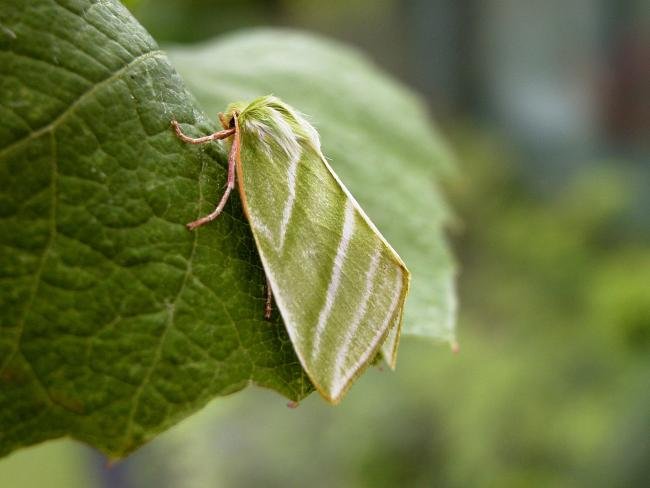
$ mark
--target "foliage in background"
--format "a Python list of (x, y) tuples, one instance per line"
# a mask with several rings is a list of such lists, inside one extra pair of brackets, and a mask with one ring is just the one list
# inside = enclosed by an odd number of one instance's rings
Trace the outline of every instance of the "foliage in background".
[[(279, 316), (270, 324), (262, 320), (264, 276), (237, 198), (233, 198), (218, 223), (189, 234), (183, 224), (210, 210), (220, 194), (225, 178), (220, 145), (197, 148), (178, 142), (168, 124), (172, 118), (193, 126), (196, 134), (207, 134), (217, 127), (194, 104), (164, 53), (118, 2), (74, 2), (1, 0), (0, 62), (8, 68), (2, 72), (0, 106), (4, 122), (0, 135), (2, 272), (0, 314), (0, 453), (64, 434), (86, 441), (112, 456), (122, 456), (217, 396), (232, 393), (252, 382), (273, 389), (296, 401), (313, 390), (299, 365)], [(312, 49), (299, 80), (280, 76), (273, 85), (280, 92), (304, 93), (305, 108), (324, 127), (339, 128), (322, 134), (326, 152), (330, 147), (345, 180), (405, 256), (412, 268), (423, 267), (410, 313), (420, 332), (448, 339), (452, 338), (452, 268), (440, 231), (446, 213), (433, 182), (432, 164), (447, 157), (414, 98), (367, 66), (362, 58), (317, 40), (297, 36), (291, 39)], [(255, 35), (237, 41), (263, 56), (235, 65), (239, 51), (228, 57), (228, 49), (183, 54), (214, 74), (223, 59), (228, 61), (228, 76), (246, 72), (270, 78), (271, 62), (293, 56), (296, 44), (267, 46), (269, 39)], [(354, 84), (342, 76), (329, 81), (330, 95), (340, 103), (335, 111), (307, 103), (312, 85), (323, 82), (322, 65), (342, 64), (358, 76)], [(229, 82), (210, 83), (221, 110), (236, 94)], [(398, 113), (401, 108), (412, 114), (407, 124), (393, 122), (384, 115)], [(351, 151), (337, 153), (335, 136)], [(387, 175), (376, 175), (381, 166)]]

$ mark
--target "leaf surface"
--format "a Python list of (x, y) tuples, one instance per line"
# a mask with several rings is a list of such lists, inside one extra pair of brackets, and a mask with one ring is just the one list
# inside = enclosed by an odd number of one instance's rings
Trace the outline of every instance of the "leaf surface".
[(112, 456), (124, 455), (217, 396), (237, 391), (252, 382), (274, 389), (296, 401), (313, 389), (297, 361), (279, 316), (270, 323), (263, 320), (264, 275), (237, 197), (232, 198), (218, 224), (190, 233), (183, 225), (212, 209), (225, 182), (225, 156), (217, 143), (199, 148), (183, 144), (173, 135), (169, 123), (175, 117), (192, 133), (208, 133), (217, 127), (200, 113), (163, 51), (117, 1), (57, 0), (0, 0), (0, 455), (26, 445), (65, 435), (86, 441)]

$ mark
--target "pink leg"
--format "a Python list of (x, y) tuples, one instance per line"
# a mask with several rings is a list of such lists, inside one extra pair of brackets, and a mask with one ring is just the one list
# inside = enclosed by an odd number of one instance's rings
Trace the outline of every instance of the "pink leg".
[(227, 129), (210, 134), (210, 135), (198, 138), (193, 138), (186, 135), (181, 130), (180, 126), (176, 120), (172, 120), (171, 123), (178, 137), (185, 142), (193, 144), (200, 144), (212, 141), (226, 138), (234, 134), (236, 129)]
[(192, 222), (187, 224), (188, 229), (193, 230), (217, 218), (223, 210), (235, 185), (235, 172), (236, 162), (239, 158), (240, 144), (239, 134), (236, 128), (222, 130), (201, 138), (192, 138), (183, 134), (178, 123), (173, 119), (172, 124), (178, 137), (184, 141), (194, 144), (199, 144), (219, 139), (223, 139), (228, 137), (234, 135), (234, 139), (228, 159), (228, 165), (227, 186), (217, 206), (213, 212)]
[(272, 289), (269, 281), (267, 277), (266, 284), (266, 299), (264, 313), (264, 317), (267, 321), (271, 319), (272, 309), (272, 296), (273, 298)]
[(207, 215), (187, 224), (188, 229), (193, 230), (217, 218), (223, 210), (233, 188), (235, 183), (235, 170), (234, 165), (229, 164), (228, 173), (228, 180), (225, 192), (223, 194), (220, 201), (214, 211)]

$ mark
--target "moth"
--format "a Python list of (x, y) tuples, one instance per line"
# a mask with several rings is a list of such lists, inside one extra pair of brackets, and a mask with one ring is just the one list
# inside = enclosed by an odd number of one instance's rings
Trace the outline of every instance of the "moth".
[(337, 404), (355, 380), (380, 352), (392, 369), (395, 364), (404, 304), (409, 288), (410, 274), (402, 260), (380, 233), (334, 172), (321, 152), (319, 136), (303, 115), (274, 96), (264, 96), (247, 103), (233, 103), (219, 117), (223, 130), (194, 139), (183, 133), (177, 121), (171, 121), (177, 136), (187, 143), (200, 144), (223, 139), (229, 146), (227, 187), (213, 212), (187, 225), (191, 231), (213, 220), (221, 214), (236, 183), (244, 213), (248, 220), (267, 279), (266, 318), (270, 316), (272, 295), (302, 366), (319, 393), (331, 403)]

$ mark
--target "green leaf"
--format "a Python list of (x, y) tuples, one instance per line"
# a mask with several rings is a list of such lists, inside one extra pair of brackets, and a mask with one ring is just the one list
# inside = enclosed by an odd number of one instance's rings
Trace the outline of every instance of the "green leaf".
[(237, 198), (232, 198), (218, 224), (190, 233), (183, 224), (212, 209), (225, 182), (224, 156), (219, 146), (196, 148), (178, 141), (169, 126), (174, 117), (193, 133), (208, 133), (217, 127), (201, 115), (163, 52), (118, 1), (71, 0), (0, 0), (0, 351), (0, 456), (22, 446), (65, 435), (82, 440), (113, 456), (122, 456), (217, 396), (234, 392), (252, 382), (274, 389), (297, 401), (312, 390), (298, 362), (280, 319), (270, 323), (263, 320), (264, 278), (253, 241)]
[(454, 341), (455, 309), (455, 268), (443, 236), (443, 227), (450, 215), (436, 185), (436, 178), (451, 171), (451, 158), (428, 118), (422, 101), (378, 70), (360, 54), (341, 44), (294, 31), (264, 29), (242, 33), (196, 47), (170, 49), (169, 55), (191, 90), (207, 113), (216, 114), (233, 101), (249, 100), (272, 92), (307, 115), (320, 134), (324, 153), (336, 172), (383, 234), (404, 260), (412, 274), (411, 289), (405, 310), (403, 334)]

